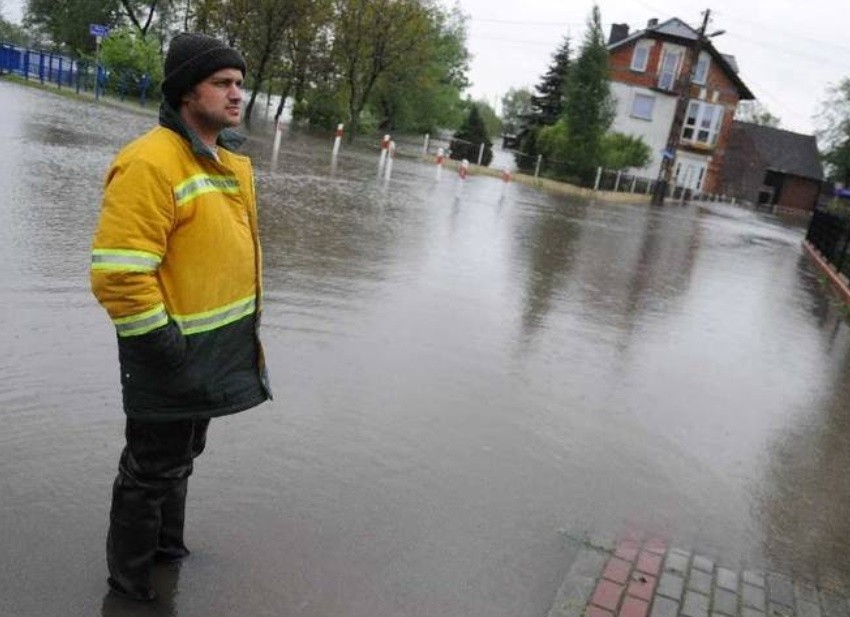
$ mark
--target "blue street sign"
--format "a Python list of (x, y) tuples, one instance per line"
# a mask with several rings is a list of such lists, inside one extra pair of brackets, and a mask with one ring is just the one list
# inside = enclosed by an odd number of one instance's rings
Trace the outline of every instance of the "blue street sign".
[(104, 25), (90, 24), (89, 29), (90, 27), (90, 35), (103, 38), (107, 36), (109, 31), (108, 27)]

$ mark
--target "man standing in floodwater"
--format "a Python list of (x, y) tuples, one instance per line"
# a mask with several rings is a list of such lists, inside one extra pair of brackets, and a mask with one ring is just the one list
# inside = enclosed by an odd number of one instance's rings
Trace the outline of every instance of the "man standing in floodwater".
[(94, 294), (107, 311), (117, 330), (126, 438), (114, 486), (107, 543), (108, 585), (114, 593), (139, 601), (152, 601), (156, 595), (149, 579), (154, 562), (180, 560), (189, 554), (183, 539), (186, 491), (194, 460), (204, 449), (210, 418), (247, 410), (271, 398), (258, 332), (261, 294), (261, 259), (252, 166), (249, 159), (232, 151), (243, 139), (229, 129), (240, 124), (245, 61), (236, 50), (204, 34), (184, 33), (172, 39), (165, 61), (159, 126), (121, 149), (107, 173), (101, 213), (93, 241), (91, 279)]

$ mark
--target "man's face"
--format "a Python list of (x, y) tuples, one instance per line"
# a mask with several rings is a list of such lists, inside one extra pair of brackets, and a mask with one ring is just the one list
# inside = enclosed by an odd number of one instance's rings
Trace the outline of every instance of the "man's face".
[(241, 120), (241, 110), (243, 77), (240, 70), (233, 68), (228, 68), (219, 70), (197, 84), (184, 98), (184, 111), (194, 123), (207, 130), (216, 132), (225, 128), (238, 126)]

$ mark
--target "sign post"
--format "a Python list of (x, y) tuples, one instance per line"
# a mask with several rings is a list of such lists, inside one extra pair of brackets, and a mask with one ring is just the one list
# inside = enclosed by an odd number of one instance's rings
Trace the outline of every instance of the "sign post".
[(95, 36), (96, 40), (96, 51), (95, 74), (95, 92), (96, 100), (99, 100), (101, 83), (100, 74), (99, 52), (102, 39), (108, 35), (109, 30), (107, 26), (96, 24), (90, 24), (89, 29), (90, 35)]

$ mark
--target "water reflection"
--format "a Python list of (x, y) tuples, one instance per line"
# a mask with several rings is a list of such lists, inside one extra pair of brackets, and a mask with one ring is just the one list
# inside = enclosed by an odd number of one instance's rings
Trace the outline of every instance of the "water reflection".
[[(833, 310), (824, 320), (823, 339), (831, 362), (824, 379), (817, 384), (807, 405), (800, 408), (794, 420), (781, 430), (770, 443), (764, 484), (758, 487), (756, 506), (766, 522), (762, 536), (767, 556), (797, 575), (825, 586), (836, 585), (850, 581), (850, 562), (845, 558), (850, 551), (850, 479), (847, 472), (850, 467), (850, 416), (847, 412), (850, 401), (850, 336), (839, 315)], [(824, 305), (822, 292), (816, 296), (813, 305)], [(814, 278), (810, 275), (803, 280)]]
[(156, 567), (152, 574), (152, 583), (157, 592), (157, 597), (155, 601), (150, 603), (140, 603), (128, 600), (109, 592), (104, 596), (100, 613), (101, 617), (175, 617), (179, 614), (177, 602), (181, 563), (176, 563)]
[[(717, 204), (657, 209), (577, 200), (477, 176), (463, 183), (447, 171), (438, 183), (432, 165), (398, 157), (390, 183), (376, 177), (377, 152), (343, 148), (335, 175), (329, 175), (330, 141), (295, 133), (285, 136), (277, 169), (270, 169), (271, 140), (255, 134), (247, 143), (258, 173), (265, 266), (264, 339), (277, 399), (261, 409), (213, 423), (209, 456), (199, 465), (192, 505), (193, 556), (180, 578), (157, 580), (164, 612), (186, 616), (219, 614), (472, 615), (499, 617), (545, 614), (557, 587), (563, 556), (557, 529), (613, 534), (628, 520), (723, 558), (795, 560), (802, 572), (820, 553), (825, 576), (848, 577), (839, 547), (846, 550), (841, 468), (846, 466), (847, 328), (830, 305), (800, 246), (801, 230), (766, 216)], [(119, 146), (149, 128), (155, 119), (82, 104), (0, 82), (0, 148), (0, 201), (0, 318), (0, 401), (6, 426), (0, 433), (0, 553), (0, 593), (14, 615), (120, 613), (123, 608), (104, 595), (103, 550), (110, 483), (123, 432), (113, 331), (87, 290), (88, 251), (105, 168)], [(56, 581), (56, 596), (44, 597), (43, 581)]]

